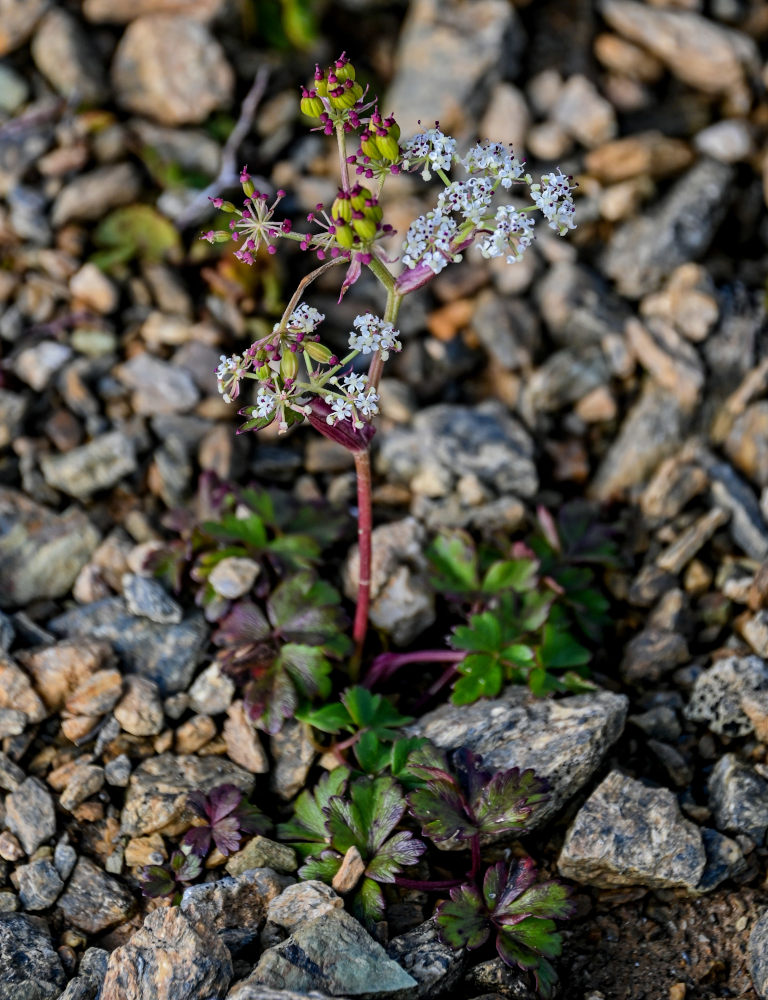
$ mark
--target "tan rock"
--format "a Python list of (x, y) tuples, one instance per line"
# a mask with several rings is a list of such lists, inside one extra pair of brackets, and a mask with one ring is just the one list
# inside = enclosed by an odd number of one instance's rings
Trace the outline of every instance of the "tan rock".
[(118, 292), (116, 287), (110, 279), (97, 267), (91, 263), (85, 263), (70, 280), (69, 286), (73, 297), (88, 307), (101, 314), (108, 314), (114, 311), (118, 303)]
[(90, 21), (97, 23), (107, 23), (124, 24), (144, 15), (162, 12), (178, 14), (203, 22), (208, 22), (218, 14), (224, 6), (225, 0), (83, 0), (83, 14)]
[(352, 891), (357, 885), (365, 870), (365, 863), (357, 847), (353, 845), (346, 851), (341, 865), (331, 883), (334, 890), (342, 895)]
[(214, 721), (209, 715), (196, 715), (176, 729), (175, 738), (175, 748), (178, 753), (187, 754), (194, 753), (207, 743), (216, 735), (217, 729)]
[(130, 839), (125, 847), (124, 860), (127, 866), (133, 868), (156, 864), (162, 864), (167, 858), (167, 852), (164, 839), (160, 834), (155, 833), (148, 836)]
[(617, 123), (613, 107), (598, 91), (594, 84), (587, 77), (577, 74), (568, 79), (562, 89), (552, 110), (552, 118), (567, 134), (588, 148), (593, 148), (613, 138), (617, 131)]
[(35, 686), (50, 712), (59, 711), (76, 689), (97, 671), (108, 664), (113, 656), (111, 648), (106, 642), (84, 638), (75, 640), (63, 640), (51, 646), (19, 653), (18, 659), (33, 677)]
[(281, 844), (257, 834), (238, 852), (230, 856), (226, 863), (226, 872), (235, 877), (250, 869), (272, 869), (279, 872), (288, 873), (295, 872), (298, 866), (296, 852), (287, 845)]
[(642, 48), (615, 34), (604, 32), (595, 37), (593, 48), (595, 56), (606, 69), (643, 83), (656, 83), (665, 70), (662, 62)]
[(668, 137), (659, 132), (650, 131), (616, 139), (599, 146), (586, 155), (585, 166), (588, 173), (605, 183), (616, 183), (640, 176), (648, 176), (657, 179), (681, 172), (693, 162), (693, 153), (687, 143), (682, 140)]
[(5, 830), (0, 832), (0, 858), (10, 862), (14, 862), (24, 857), (25, 852), (16, 836), (9, 831)]
[(147, 678), (133, 675), (125, 678), (126, 692), (116, 705), (113, 714), (125, 732), (135, 736), (150, 736), (160, 734), (164, 724), (164, 711), (159, 689), (156, 683)]
[(288, 887), (278, 896), (270, 902), (267, 913), (267, 918), (269, 922), (290, 931), (304, 921), (315, 919), (332, 910), (343, 908), (343, 901), (330, 886), (317, 880), (307, 880)]
[(0, 653), (0, 709), (16, 709), (25, 713), (30, 722), (38, 722), (43, 720), (48, 714), (42, 700), (32, 686), (30, 679), (24, 671), (7, 655)]
[(120, 671), (116, 669), (103, 669), (98, 671), (81, 683), (65, 702), (66, 711), (71, 715), (81, 715), (100, 716), (111, 710), (122, 695), (123, 681)]
[(78, 745), (85, 741), (94, 731), (101, 721), (102, 716), (73, 716), (71, 717), (63, 717), (61, 723), (61, 730), (63, 735), (71, 742)]
[(102, 767), (88, 764), (81, 764), (75, 771), (59, 799), (59, 803), (62, 808), (70, 812), (101, 789), (104, 783), (104, 771)]
[(227, 754), (231, 760), (255, 774), (266, 773), (269, 769), (269, 763), (252, 722), (248, 716), (242, 700), (238, 700), (229, 707), (223, 733), (226, 744)]
[(659, 386), (675, 392), (683, 410), (691, 413), (699, 402), (705, 379), (703, 364), (695, 349), (677, 333), (673, 326), (660, 319), (652, 319), (643, 324), (634, 318), (629, 318), (625, 328), (629, 343), (640, 363), (652, 376)]

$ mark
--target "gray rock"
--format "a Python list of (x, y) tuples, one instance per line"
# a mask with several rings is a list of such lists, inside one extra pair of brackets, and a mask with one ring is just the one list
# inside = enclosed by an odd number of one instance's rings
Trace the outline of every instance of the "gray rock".
[(131, 892), (119, 881), (106, 873), (88, 858), (80, 857), (64, 892), (59, 898), (58, 905), (68, 922), (89, 934), (97, 934), (126, 920), (135, 909), (135, 901)]
[(41, 845), (56, 833), (56, 822), (53, 798), (43, 783), (35, 777), (29, 777), (13, 792), (5, 798), (5, 826), (18, 837), (27, 855), (32, 855)]
[(122, 576), (122, 590), (126, 605), (130, 613), (136, 616), (146, 618), (158, 624), (180, 624), (183, 618), (183, 611), (179, 604), (169, 596), (160, 583), (152, 579), (129, 573)]
[(68, 879), (77, 861), (77, 854), (75, 850), (66, 840), (66, 835), (57, 844), (54, 850), (53, 860), (56, 870), (61, 878), (65, 880)]
[(15, 791), (21, 786), (25, 779), (24, 771), (4, 753), (0, 752), (0, 788), (9, 791)]
[(405, 969), (417, 982), (417, 988), (406, 993), (407, 1000), (419, 1000), (448, 993), (456, 985), (464, 967), (464, 952), (452, 948), (441, 941), (435, 920), (428, 920), (411, 930), (392, 939), (386, 947), (387, 955)]
[(707, 858), (706, 866), (695, 891), (701, 894), (711, 891), (727, 879), (736, 877), (744, 873), (749, 867), (738, 842), (708, 827), (702, 827), (701, 832)]
[(543, 320), (558, 346), (577, 349), (588, 346), (600, 346), (606, 336), (615, 335), (617, 330), (623, 330), (629, 314), (626, 304), (608, 288), (606, 283), (595, 272), (581, 264), (570, 261), (558, 261), (552, 265), (535, 287), (534, 295)]
[(10, 649), (15, 637), (15, 629), (12, 619), (7, 615), (0, 611), (0, 653), (7, 653)]
[(130, 836), (141, 836), (167, 828), (180, 832), (186, 830), (194, 816), (187, 807), (187, 794), (195, 788), (207, 793), (215, 786), (225, 783), (236, 784), (247, 796), (254, 788), (254, 776), (226, 759), (214, 756), (206, 757), (189, 756), (164, 753), (140, 763), (131, 775), (121, 816), (121, 831)]
[(25, 79), (9, 66), (0, 63), (0, 111), (7, 115), (11, 116), (20, 109), (27, 100), (29, 95), (29, 87)]
[(54, 904), (65, 885), (50, 858), (41, 858), (28, 864), (19, 866), (15, 869), (12, 879), (19, 893), (19, 897), (24, 909), (32, 911), (45, 909)]
[(684, 711), (685, 717), (692, 721), (705, 723), (713, 732), (731, 737), (745, 736), (753, 732), (753, 724), (744, 708), (744, 699), (755, 693), (768, 690), (768, 665), (757, 656), (731, 656), (717, 661), (697, 677), (688, 703)]
[(110, 955), (101, 995), (111, 1000), (214, 1000), (225, 996), (233, 973), (230, 954), (217, 935), (203, 925), (192, 923), (178, 907), (156, 909), (147, 916), (142, 927), (123, 945), (115, 949)]
[(215, 882), (191, 886), (185, 890), (180, 905), (181, 911), (192, 924), (202, 924), (216, 933), (231, 952), (235, 953), (254, 940), (266, 920), (268, 906), (287, 887), (294, 883), (294, 879), (286, 875), (279, 874), (268, 868), (249, 869), (238, 876), (220, 879)]
[[(285, 989), (274, 989), (257, 983), (253, 983), (248, 980), (244, 980), (237, 983), (227, 995), (226, 1000), (332, 1000), (327, 994), (316, 991), (309, 993), (301, 992)], [(345, 1000), (345, 998), (336, 996), (336, 1000)]]
[(60, 8), (55, 8), (45, 15), (39, 25), (32, 40), (31, 51), (36, 66), (62, 97), (89, 104), (102, 102), (107, 96), (106, 79), (99, 52), (75, 18)]
[(282, 844), (259, 835), (255, 835), (247, 842), (243, 848), (230, 856), (225, 867), (228, 874), (234, 876), (238, 876), (251, 869), (269, 868), (281, 873), (294, 873), (299, 866), (295, 850), (286, 844)]
[(494, 83), (502, 74), (511, 79), (514, 60), (524, 37), (514, 9), (501, 0), (479, 0), (469, 8), (452, 0), (418, 0), (410, 6), (399, 38), (395, 78), (383, 103), (402, 124), (404, 135), (409, 136), (418, 130), (414, 109), (418, 108), (422, 123), (438, 122), (450, 135), (467, 127), (472, 114), (483, 110), (476, 105), (481, 91), (486, 97)]
[(162, 625), (131, 615), (123, 599), (115, 597), (74, 609), (52, 620), (49, 625), (54, 633), (68, 637), (79, 636), (106, 640), (111, 643), (127, 671), (136, 673), (155, 682), (163, 694), (186, 690), (197, 666), (207, 635), (207, 627), (201, 615), (194, 613), (189, 615), (178, 625)]
[(523, 393), (524, 412), (531, 417), (540, 412), (551, 412), (576, 402), (598, 387), (607, 385), (610, 379), (609, 367), (602, 350), (596, 346), (587, 346), (579, 349), (564, 349), (551, 354), (532, 374), (527, 381)]
[(198, 675), (189, 689), (190, 706), (195, 712), (215, 715), (227, 711), (233, 699), (235, 691), (235, 685), (232, 679), (222, 674), (219, 663), (214, 661)]
[(114, 486), (124, 477), (136, 471), (137, 465), (134, 441), (121, 431), (115, 431), (100, 436), (86, 444), (60, 454), (49, 454), (41, 457), (41, 469), (48, 484), (78, 499), (85, 499), (97, 492)]
[[(525, 972), (507, 965), (498, 957), (478, 964), (467, 971), (463, 981), (473, 994), (478, 990), (485, 990), (483, 995), (487, 1000), (501, 996), (511, 1000), (539, 1000), (539, 994), (530, 985), (531, 979)], [(477, 995), (474, 1000), (482, 1000)], [(596, 1000), (595, 994), (591, 995)]]
[(133, 165), (125, 163), (101, 167), (80, 175), (65, 186), (58, 195), (54, 204), (51, 216), (52, 223), (56, 229), (71, 221), (93, 221), (102, 218), (109, 210), (134, 201), (139, 195), (141, 188), (140, 174)]
[(567, 134), (588, 148), (594, 148), (614, 138), (617, 132), (616, 115), (612, 104), (601, 95), (592, 81), (582, 74), (573, 74), (561, 89), (551, 111), (551, 118)]
[(26, 42), (32, 34), (36, 25), (48, 7), (50, 0), (0, 0), (0, 57), (4, 56), (18, 48)]
[(710, 491), (713, 502), (731, 513), (728, 529), (734, 541), (750, 558), (761, 561), (768, 556), (768, 524), (764, 519), (755, 493), (741, 478), (728, 463), (719, 460), (714, 454), (704, 447), (698, 447), (696, 453), (697, 460), (710, 478)]
[(726, 754), (718, 760), (709, 777), (709, 806), (712, 811), (717, 828), (723, 831), (746, 834), (760, 845), (764, 844), (768, 827), (768, 782), (753, 769), (741, 761), (733, 754)]
[(706, 865), (706, 856), (699, 828), (682, 816), (675, 795), (667, 789), (650, 787), (613, 770), (602, 782), (579, 811), (567, 833), (558, 862), (559, 873), (580, 883), (603, 888), (632, 885), (696, 889)]
[(620, 736), (624, 725), (627, 706), (627, 697), (603, 691), (568, 697), (555, 701), (534, 699), (519, 687), (509, 687), (501, 698), (460, 706), (442, 705), (406, 728), (409, 734), (426, 737), (437, 746), (447, 750), (465, 747), (483, 756), (485, 766), (493, 770), (504, 770), (514, 767), (533, 768), (537, 775), (550, 781), (550, 798), (536, 812), (533, 818), (533, 829), (543, 825), (592, 777), (610, 747)]
[(127, 23), (140, 16), (160, 12), (182, 13), (186, 16), (202, 22), (206, 22), (217, 16), (224, 5), (225, 0), (83, 0), (83, 14), (90, 21), (98, 23), (109, 23), (122, 24)]
[(73, 508), (58, 514), (34, 502), (20, 492), (0, 487), (0, 607), (6, 608), (24, 605), (39, 599), (62, 597), (68, 593), (77, 575), (99, 542), (99, 534), (82, 511)]
[(742, 119), (732, 118), (718, 121), (697, 133), (694, 139), (694, 144), (699, 152), (725, 163), (737, 163), (749, 158), (754, 148), (753, 136), (748, 122)]
[(44, 920), (40, 918), (11, 913), (0, 913), (0, 1000), (56, 1000), (66, 983), (66, 976), (58, 955), (53, 947), (49, 931)]
[(118, 367), (117, 374), (120, 380), (134, 391), (133, 398), (134, 411), (143, 415), (169, 414), (187, 412), (195, 406), (199, 399), (199, 392), (190, 373), (183, 368), (143, 352)]
[(636, 726), (648, 736), (657, 739), (674, 741), (680, 736), (682, 729), (675, 710), (671, 705), (657, 705), (643, 713), (629, 716), (627, 722)]
[(639, 298), (659, 288), (672, 270), (679, 265), (699, 258), (707, 249), (728, 208), (730, 190), (733, 184), (733, 167), (710, 160), (703, 160), (691, 168), (653, 210), (638, 219), (631, 220), (619, 228), (611, 239), (603, 256), (603, 271), (616, 282), (619, 292), (629, 298)]
[(121, 754), (107, 763), (104, 768), (105, 778), (108, 784), (118, 787), (127, 787), (132, 769), (130, 758), (125, 754)]
[(269, 923), (290, 932), (307, 920), (314, 920), (333, 910), (343, 908), (343, 900), (331, 887), (317, 880), (308, 880), (291, 885), (284, 889), (280, 895), (270, 901), (267, 910), (267, 919)]
[(753, 985), (758, 996), (763, 1000), (768, 996), (768, 909), (765, 909), (751, 930), (748, 945), (748, 963)]
[(686, 418), (676, 394), (662, 389), (649, 380), (645, 385), (642, 394), (623, 422), (617, 437), (602, 461), (588, 491), (596, 499), (606, 501), (620, 495), (648, 479), (662, 460), (678, 449), (685, 430)]
[(21, 734), (25, 729), (29, 720), (25, 712), (18, 710), (4, 708), (0, 710), (0, 739), (10, 736), (15, 736)]
[(104, 769), (99, 766), (80, 762), (73, 770), (65, 788), (59, 798), (59, 805), (64, 809), (71, 812), (84, 801), (102, 789), (104, 782)]
[(320, 990), (335, 995), (386, 994), (416, 986), (416, 980), (388, 957), (382, 946), (369, 936), (362, 926), (344, 910), (333, 910), (316, 919), (301, 923), (285, 941), (265, 951), (246, 983), (261, 984), (274, 988), (285, 988), (300, 991)]
[(5, 447), (10, 444), (19, 431), (28, 406), (28, 399), (20, 393), (16, 393), (6, 389), (0, 389), (0, 447)]
[(648, 681), (655, 682), (681, 664), (689, 661), (689, 653), (685, 638), (677, 632), (652, 628), (646, 628), (627, 643), (620, 670), (623, 677), (627, 682)]
[[(21, 350), (13, 362), (14, 373), (32, 388), (39, 392), (45, 389), (51, 381), (53, 377), (71, 357), (72, 351), (69, 345), (50, 340), (43, 340)], [(39, 215), (43, 208), (42, 203), (38, 202), (32, 206), (35, 213)], [(17, 195), (20, 189), (15, 189)]]
[(309, 770), (316, 757), (316, 751), (310, 727), (293, 718), (285, 723), (279, 733), (273, 734), (270, 739), (272, 754), (275, 760), (275, 765), (270, 775), (272, 787), (279, 797), (286, 801), (290, 800), (304, 787)]
[(221, 47), (205, 26), (185, 16), (168, 14), (148, 14), (133, 21), (123, 33), (112, 63), (112, 77), (118, 103), (130, 111), (147, 116), (165, 125), (192, 124), (202, 122), (216, 109), (227, 106), (231, 101), (234, 82), (234, 75)]
[(493, 487), (500, 494), (512, 494), (523, 497), (532, 497), (538, 488), (538, 479), (533, 459), (533, 442), (528, 434), (500, 402), (490, 401), (475, 407), (465, 407), (445, 404), (429, 407), (416, 415), (411, 429), (398, 428), (383, 435), (378, 456), (378, 468), (393, 481), (408, 484), (427, 466), (435, 467), (453, 482), (465, 475), (474, 475), (483, 483)]

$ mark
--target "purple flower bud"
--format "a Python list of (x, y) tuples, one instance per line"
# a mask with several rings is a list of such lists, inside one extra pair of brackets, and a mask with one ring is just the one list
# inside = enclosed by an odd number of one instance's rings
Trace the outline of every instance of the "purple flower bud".
[(213, 197), (209, 196), (209, 199), (212, 203), (214, 207), (219, 208), (223, 205), (223, 197)]

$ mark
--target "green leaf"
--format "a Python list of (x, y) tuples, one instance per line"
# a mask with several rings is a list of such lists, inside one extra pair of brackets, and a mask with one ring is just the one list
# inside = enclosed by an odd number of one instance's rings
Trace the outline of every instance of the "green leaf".
[(280, 651), (277, 662), (279, 666), (287, 671), (300, 694), (307, 699), (317, 696), (327, 697), (332, 689), (330, 677), (331, 665), (320, 648), (296, 643), (287, 643)]
[(398, 736), (397, 730), (413, 719), (401, 715), (387, 698), (380, 694), (373, 695), (365, 688), (360, 685), (346, 689), (340, 697), (356, 726), (361, 729), (370, 728), (381, 741), (392, 741)]
[(535, 655), (534, 651), (530, 646), (522, 644), (513, 644), (502, 649), (499, 654), (500, 660), (506, 664), (510, 664), (524, 668), (529, 666), (535, 662)]
[(317, 879), (330, 885), (341, 866), (343, 858), (334, 852), (326, 849), (317, 857), (309, 857), (298, 871), (298, 876), (303, 880), (310, 880)]
[(477, 887), (471, 884), (466, 884), (450, 891), (451, 899), (441, 904), (437, 910), (436, 919), (442, 941), (455, 949), (466, 948), (470, 950), (478, 948), (486, 942), (489, 936), (491, 927), (489, 917)]
[(364, 730), (354, 747), (355, 756), (362, 770), (368, 774), (373, 775), (379, 774), (390, 764), (391, 752), (391, 747), (383, 743), (372, 730)]
[[(561, 953), (562, 947), (562, 939), (553, 920), (539, 918), (531, 916), (519, 922), (504, 927), (499, 930), (499, 939), (507, 949), (513, 941), (518, 948), (522, 948), (537, 955), (542, 955), (547, 958), (557, 957)], [(534, 965), (522, 965), (523, 968), (532, 968)], [(523, 964), (518, 960), (517, 964)]]
[(472, 537), (462, 531), (449, 534), (439, 534), (427, 548), (426, 555), (434, 571), (431, 578), (431, 583), (438, 591), (460, 595), (474, 592), (480, 589), (477, 552)]
[(364, 877), (359, 888), (352, 898), (352, 914), (365, 925), (370, 928), (383, 918), (385, 910), (384, 896), (380, 887), (372, 878)]
[(427, 847), (409, 831), (402, 831), (390, 837), (377, 851), (376, 855), (368, 864), (366, 868), (366, 875), (379, 882), (388, 883), (394, 883), (396, 875), (400, 873), (403, 867), (415, 865)]
[(463, 676), (454, 684), (451, 701), (455, 704), (467, 704), (472, 703), (483, 697), (494, 697), (500, 693), (504, 678), (502, 669), (497, 659), (489, 654), (471, 654), (455, 667)]
[(392, 777), (387, 776), (374, 779), (358, 779), (351, 788), (351, 794), (361, 819), (362, 828), (366, 833), (365, 849), (368, 858), (374, 857), (386, 839), (398, 824), (406, 809), (407, 804), (400, 787)]
[(303, 710), (295, 714), (297, 718), (323, 732), (336, 734), (345, 729), (352, 733), (355, 727), (349, 713), (342, 703), (333, 703), (313, 710)]
[(268, 613), (273, 626), (285, 640), (308, 645), (323, 645), (326, 640), (344, 633), (344, 619), (339, 606), (341, 598), (334, 588), (322, 581), (315, 579), (310, 572), (300, 572), (280, 583), (267, 600)]
[(469, 626), (460, 626), (455, 629), (450, 643), (455, 649), (473, 652), (497, 652), (501, 641), (501, 626), (496, 616), (493, 612), (488, 611), (471, 617)]
[(324, 810), (331, 798), (340, 795), (345, 787), (350, 773), (347, 768), (340, 766), (322, 776), (312, 792), (308, 790), (301, 792), (295, 803), (293, 820), (278, 825), (278, 838), (283, 841), (326, 842), (328, 838), (326, 826), (327, 817)]
[(476, 833), (476, 828), (472, 818), (468, 814), (464, 797), (453, 776), (446, 774), (444, 778), (433, 778), (424, 787), (414, 790), (408, 797), (408, 803), (412, 814), (420, 826), (423, 835), (437, 843), (455, 838), (468, 839)]
[(536, 631), (546, 622), (549, 615), (556, 595), (550, 590), (535, 592), (530, 592), (524, 596), (519, 620), (519, 624), (522, 631)]
[(523, 593), (533, 589), (538, 582), (539, 562), (534, 558), (523, 558), (496, 562), (488, 570), (483, 580), (482, 589), (484, 593), (495, 594), (503, 590), (512, 590), (519, 593)]
[(521, 771), (518, 767), (495, 773), (470, 802), (470, 806), (474, 814), (478, 830), (486, 834), (497, 834), (510, 831), (524, 832), (529, 825), (531, 816), (536, 806), (548, 799), (548, 785), (546, 781), (538, 777), (532, 769)]
[(224, 540), (240, 540), (255, 549), (260, 550), (267, 544), (267, 531), (263, 521), (257, 514), (251, 514), (246, 517), (238, 517), (233, 514), (225, 514), (217, 521), (206, 521), (201, 525), (201, 529), (214, 538)]
[(548, 624), (544, 626), (542, 642), (539, 648), (539, 658), (543, 666), (552, 669), (558, 669), (582, 665), (588, 662), (591, 658), (590, 651), (578, 643), (569, 632)]
[(94, 244), (105, 252), (92, 258), (98, 266), (107, 266), (111, 263), (125, 262), (135, 258), (155, 263), (165, 259), (174, 263), (181, 263), (182, 247), (178, 231), (173, 224), (150, 205), (134, 204), (115, 209), (100, 222), (93, 233)]
[(166, 867), (158, 865), (150, 865), (140, 869), (138, 876), (143, 895), (152, 898), (159, 898), (170, 894), (176, 889), (176, 881), (174, 875)]

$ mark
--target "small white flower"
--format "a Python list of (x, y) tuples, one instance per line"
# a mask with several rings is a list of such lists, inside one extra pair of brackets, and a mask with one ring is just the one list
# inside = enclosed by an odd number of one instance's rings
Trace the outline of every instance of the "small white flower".
[(549, 222), (550, 228), (557, 230), (562, 237), (570, 229), (576, 228), (573, 217), (575, 210), (572, 197), (572, 190), (570, 180), (559, 168), (555, 174), (542, 175), (541, 184), (532, 184), (530, 189), (533, 202)]
[(380, 397), (374, 389), (370, 388), (366, 392), (357, 394), (354, 402), (354, 406), (359, 413), (365, 416), (375, 416), (379, 411), (378, 402)]
[(294, 332), (300, 332), (306, 334), (310, 334), (314, 332), (320, 324), (325, 319), (325, 315), (321, 313), (317, 309), (306, 304), (302, 303), (292, 312), (288, 320), (287, 325), (288, 329)]
[(353, 394), (363, 392), (368, 382), (368, 376), (365, 374), (358, 374), (353, 372), (343, 376), (342, 381), (343, 388), (349, 393)]
[(517, 159), (512, 152), (499, 143), (490, 143), (482, 144), (478, 143), (468, 151), (467, 155), (460, 161), (469, 174), (480, 174), (499, 181), (505, 189), (509, 189), (514, 181), (522, 181), (530, 184), (531, 180), (530, 175), (525, 174), (523, 162)]
[(413, 269), (420, 263), (425, 263), (436, 274), (443, 270), (449, 263), (460, 260), (462, 256), (452, 251), (451, 244), (458, 231), (458, 224), (453, 218), (438, 209), (427, 213), (414, 221), (407, 232), (401, 259), (408, 268)]
[(351, 332), (349, 336), (349, 345), (351, 349), (367, 354), (379, 351), (383, 360), (387, 360), (390, 350), (400, 351), (401, 345), (398, 339), (399, 333), (392, 324), (371, 313), (367, 313), (363, 315), (358, 315), (353, 322), (358, 332)]
[(335, 423), (352, 417), (352, 404), (348, 399), (335, 396), (330, 394), (325, 396), (325, 402), (331, 406), (331, 411), (326, 418), (326, 422), (331, 425)]
[(263, 387), (258, 390), (256, 401), (256, 405), (253, 412), (255, 417), (264, 418), (269, 416), (275, 409), (276, 404), (274, 396), (265, 388)]
[(403, 167), (407, 170), (413, 166), (424, 165), (421, 174), (423, 180), (429, 181), (431, 177), (430, 168), (446, 172), (450, 170), (456, 147), (456, 141), (436, 127), (414, 136), (405, 143), (403, 149)]
[(253, 359), (249, 356), (243, 357), (239, 355), (227, 356), (221, 355), (219, 364), (216, 370), (217, 388), (226, 403), (230, 403), (238, 396), (240, 380), (251, 365)]
[(525, 250), (531, 245), (534, 237), (534, 221), (527, 213), (519, 212), (509, 205), (501, 205), (497, 209), (494, 221), (495, 225), (493, 231), (477, 244), (480, 253), (486, 258), (492, 258), (504, 256), (509, 264), (521, 260)]
[(481, 222), (492, 201), (494, 189), (493, 181), (486, 177), (470, 177), (467, 181), (450, 183), (440, 194), (438, 198), (437, 208), (438, 212), (445, 213), (455, 212), (461, 215), (465, 220), (477, 225)]

